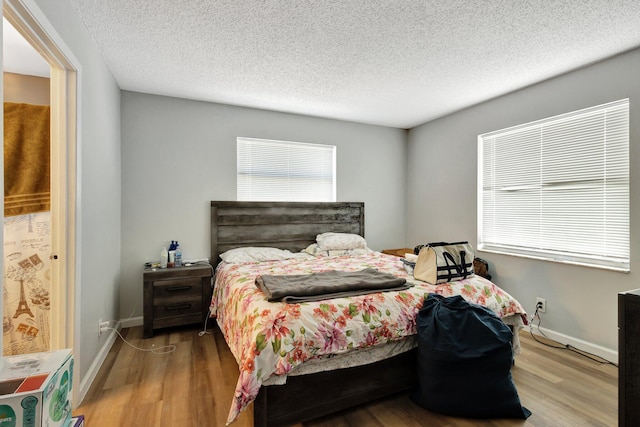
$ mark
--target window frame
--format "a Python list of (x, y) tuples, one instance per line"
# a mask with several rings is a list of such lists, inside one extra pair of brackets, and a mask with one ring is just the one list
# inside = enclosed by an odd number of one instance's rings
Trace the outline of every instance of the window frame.
[[(236, 200), (241, 201), (269, 201), (310, 202), (337, 202), (337, 149), (335, 145), (245, 137), (236, 137)], [(250, 194), (242, 194), (241, 187), (242, 187), (241, 178), (243, 174), (243, 167), (241, 163), (241, 144), (252, 144), (277, 147), (287, 152), (288, 159), (296, 160), (296, 155), (291, 153), (298, 152), (297, 159), (301, 160), (300, 153), (306, 151), (308, 155), (319, 149), (322, 154), (322, 160), (319, 164), (305, 165), (304, 159), (299, 163), (282, 166), (280, 157), (275, 163), (264, 162), (261, 168), (267, 168), (263, 172), (252, 175), (250, 170), (248, 175), (264, 180), (267, 190), (254, 191)], [(312, 192), (300, 191), (301, 185), (300, 180), (310, 180), (325, 182), (323, 190), (325, 197), (320, 197)], [(270, 185), (266, 183), (270, 178), (271, 184), (286, 178), (287, 185)], [(285, 192), (268, 198), (269, 190), (274, 189)], [(318, 165), (322, 165), (322, 170), (317, 168)], [(301, 197), (308, 194), (313, 197)], [(298, 184), (291, 187), (291, 183)]]
[[(630, 272), (630, 154), (629, 115), (630, 105), (629, 98), (616, 101), (539, 120), (503, 129), (478, 135), (477, 206), (477, 215), (478, 251), (495, 253), (598, 268), (624, 272)], [(508, 239), (499, 241), (498, 232), (493, 231), (493, 241), (487, 241), (492, 231), (485, 232), (485, 187), (488, 193), (495, 193), (489, 196), (493, 202), (493, 207), (500, 204), (500, 197), (497, 192), (499, 185), (493, 180), (491, 187), (485, 184), (485, 154), (488, 149), (486, 145), (495, 144), (495, 140), (488, 143), (489, 138), (506, 137), (540, 127), (543, 134), (545, 127), (551, 127), (563, 123), (568, 123), (572, 120), (603, 112), (603, 162), (608, 165), (607, 153), (611, 153), (607, 141), (611, 142), (614, 138), (609, 138), (606, 132), (607, 126), (611, 121), (607, 122), (606, 111), (623, 108), (622, 113), (627, 115), (623, 117), (620, 127), (626, 133), (617, 147), (619, 160), (617, 164), (624, 175), (619, 184), (611, 185), (607, 182), (608, 175), (606, 165), (602, 180), (603, 204), (599, 205), (605, 214), (602, 216), (604, 232), (603, 236), (612, 235), (607, 227), (612, 221), (607, 222), (606, 214), (609, 205), (603, 202), (607, 199), (606, 189), (614, 187), (623, 193), (616, 201), (622, 200), (624, 204), (621, 209), (623, 221), (619, 221), (621, 232), (615, 233), (615, 237), (619, 243), (616, 247), (622, 252), (615, 256), (610, 253), (606, 255), (597, 255), (598, 250), (593, 250), (591, 254), (571, 252), (571, 245), (564, 245), (564, 250), (547, 247), (546, 248), (523, 245), (508, 244)], [(542, 201), (536, 212), (544, 217), (549, 201), (553, 196), (549, 197), (550, 192), (544, 189), (545, 185), (542, 177), (545, 177), (543, 156), (541, 156), (538, 174), (541, 183), (538, 192)], [(544, 235), (550, 234), (552, 221), (546, 222), (546, 229), (542, 228), (544, 221), (554, 216), (550, 215), (540, 220), (540, 240), (544, 241)], [(508, 203), (507, 209), (512, 211), (510, 219), (515, 222), (520, 219)], [(568, 204), (574, 210), (570, 213), (577, 217), (580, 212), (580, 206)], [(555, 210), (559, 206), (563, 206), (563, 199), (559, 199), (552, 205)], [(545, 137), (541, 136), (538, 145), (543, 152)], [(495, 214), (492, 222), (494, 229), (500, 226)], [(568, 187), (570, 181), (565, 180), (560, 183)], [(513, 191), (502, 186), (501, 191)], [(574, 189), (572, 194), (579, 194), (579, 189)], [(517, 172), (523, 172), (515, 177), (521, 177), (526, 174), (522, 171)], [(591, 189), (586, 193), (583, 188), (583, 194), (592, 194)], [(570, 149), (566, 148), (563, 153), (569, 153)], [(497, 165), (488, 163), (486, 165), (495, 167)], [(571, 128), (570, 124), (566, 124), (566, 128)], [(493, 173), (494, 180), (497, 174)], [(512, 184), (512, 188), (518, 185)], [(626, 236), (624, 232), (626, 226)], [(558, 241), (562, 239), (553, 239)]]

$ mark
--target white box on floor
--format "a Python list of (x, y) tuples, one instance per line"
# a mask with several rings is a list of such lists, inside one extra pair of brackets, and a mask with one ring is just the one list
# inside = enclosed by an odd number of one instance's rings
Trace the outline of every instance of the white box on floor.
[(73, 359), (71, 349), (4, 357), (0, 357), (0, 426), (45, 427), (67, 427), (71, 424)]

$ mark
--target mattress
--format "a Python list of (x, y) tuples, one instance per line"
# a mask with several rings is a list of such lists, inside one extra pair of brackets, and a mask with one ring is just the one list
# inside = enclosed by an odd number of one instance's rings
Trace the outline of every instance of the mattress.
[[(526, 321), (526, 314), (519, 302), (493, 283), (477, 275), (464, 280), (437, 285), (432, 285), (416, 280), (406, 272), (400, 258), (369, 250), (363, 254), (328, 257), (307, 257), (273, 261), (241, 263), (220, 263), (216, 270), (216, 281), (211, 306), (211, 310), (241, 370), (227, 421), (232, 422), (256, 397), (262, 385), (283, 384), (289, 375), (300, 375), (370, 363), (401, 353), (415, 347), (415, 318), (426, 296), (433, 292), (444, 296), (461, 295), (468, 301), (488, 307), (507, 323), (519, 329)], [(306, 274), (327, 271), (357, 271), (365, 268), (372, 268), (398, 276), (412, 282), (415, 286), (405, 290), (379, 293), (294, 304), (279, 302), (269, 302), (255, 284), (255, 278), (261, 275)], [(513, 343), (517, 352), (518, 343)]]

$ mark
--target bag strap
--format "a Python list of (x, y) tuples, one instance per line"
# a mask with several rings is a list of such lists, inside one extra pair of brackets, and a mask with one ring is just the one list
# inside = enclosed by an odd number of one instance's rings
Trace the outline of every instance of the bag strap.
[(470, 242), (466, 241), (450, 242), (446, 242), (440, 241), (442, 242), (433, 242), (425, 244), (420, 244), (414, 247), (414, 255), (418, 255), (421, 249), (425, 247), (437, 247), (441, 246), (454, 245), (467, 244)]
[(437, 247), (435, 246), (457, 245), (466, 244), (470, 243), (467, 241), (460, 241), (456, 242), (435, 242), (429, 243), (425, 246)]
[(468, 276), (468, 272), (466, 266), (466, 261), (465, 259), (466, 255), (466, 251), (462, 250), (460, 252), (460, 263), (459, 266), (452, 254), (443, 250), (443, 257), (447, 266), (447, 279), (449, 282), (452, 278), (452, 273), (451, 271), (452, 267), (457, 271), (458, 275), (464, 279)]
[(463, 273), (463, 279), (467, 279), (466, 278), (468, 275), (468, 271), (466, 267), (466, 259), (465, 261), (466, 252), (465, 250), (461, 250), (460, 253), (461, 262), (461, 266)]
[[(453, 256), (451, 253), (445, 251), (444, 253), (443, 251), (443, 257), (447, 266), (447, 281), (451, 281), (452, 277), (453, 277), (452, 270), (453, 269), (455, 269), (459, 275), (462, 275), (461, 267), (459, 266), (458, 265)], [(450, 263), (451, 261), (452, 265)]]

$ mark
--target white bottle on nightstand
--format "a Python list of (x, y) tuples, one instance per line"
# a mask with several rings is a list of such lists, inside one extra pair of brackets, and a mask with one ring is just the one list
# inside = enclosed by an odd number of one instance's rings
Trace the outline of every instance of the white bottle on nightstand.
[(175, 267), (182, 267), (182, 251), (177, 241), (176, 240), (175, 259)]
[(163, 247), (161, 251), (160, 258), (160, 268), (167, 268), (168, 258), (168, 252), (166, 247)]

